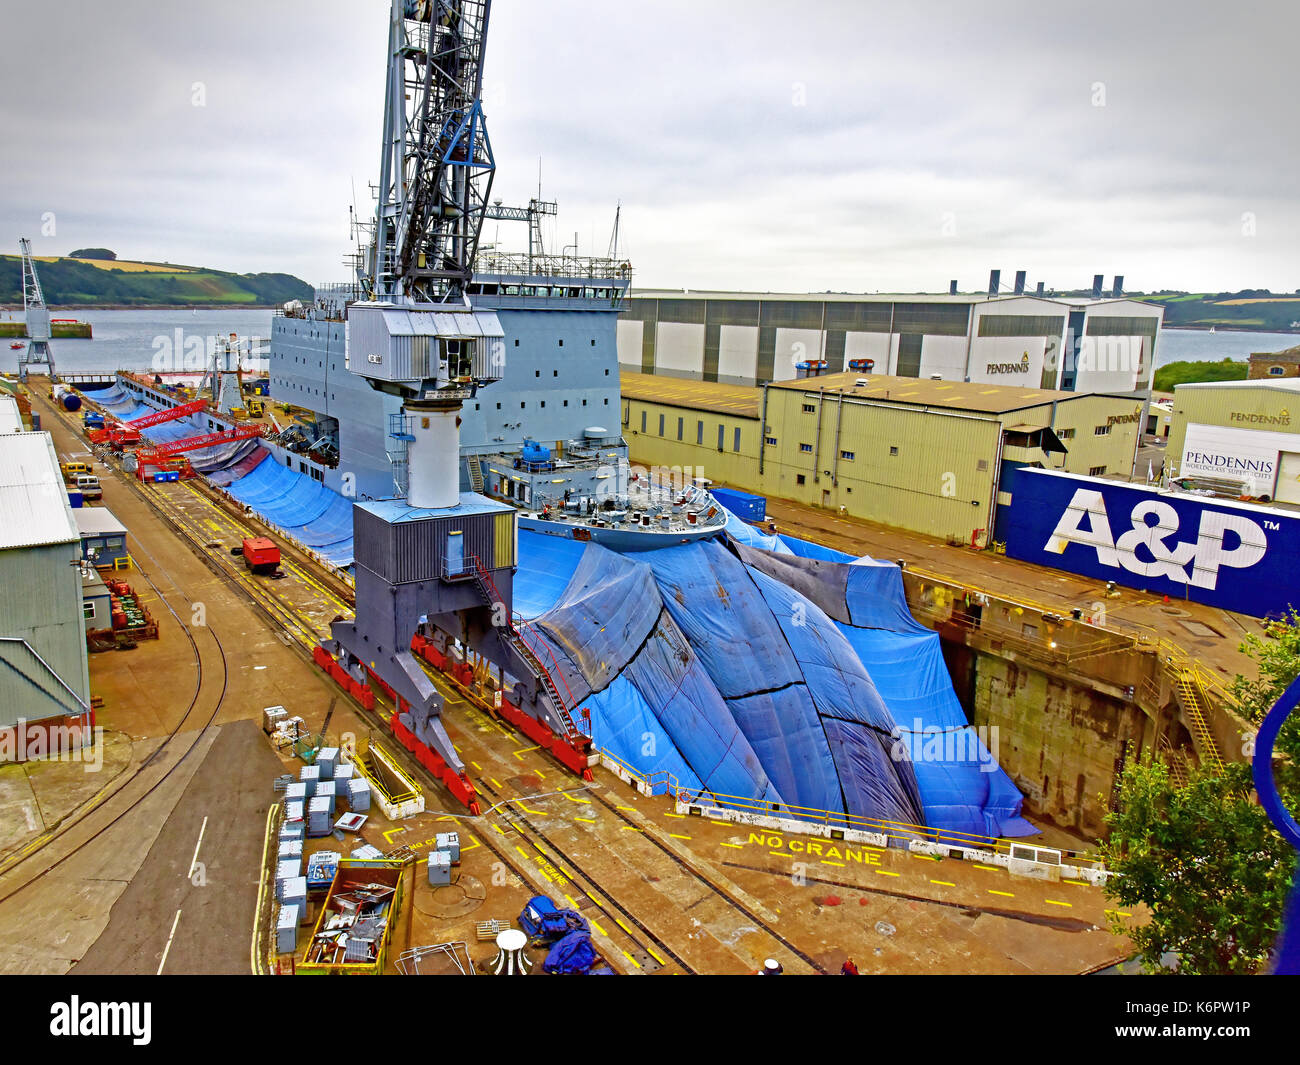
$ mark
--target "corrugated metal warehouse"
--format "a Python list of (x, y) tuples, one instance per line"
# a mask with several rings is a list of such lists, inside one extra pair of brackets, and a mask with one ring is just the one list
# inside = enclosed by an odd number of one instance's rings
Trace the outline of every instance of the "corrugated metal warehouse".
[(863, 370), (899, 376), (1017, 385), (1078, 392), (1134, 392), (1149, 389), (1163, 314), (1162, 307), (1122, 298), (1100, 299), (1037, 296), (774, 294), (643, 290), (630, 292), (618, 324), (618, 350), (621, 369), (643, 373), (751, 385), (796, 378), (800, 362), (824, 361), (828, 372)]
[[(89, 683), (81, 587), (81, 545), (50, 435), (42, 432), (0, 433), (0, 586), (6, 590), (0, 597), (0, 732), (26, 720), (30, 737), (33, 723), (56, 724), (89, 723)], [(13, 742), (1, 744), (12, 758)]]
[(840, 373), (754, 388), (623, 373), (623, 428), (633, 461), (652, 466), (690, 468), (690, 474), (757, 493), (843, 511), (854, 516), (950, 539), (984, 541), (1011, 498), (1000, 485), (1006, 471), (1025, 464), (1097, 476), (1130, 476), (1141, 429), (1142, 403), (1132, 397)]
[(1293, 411), (1300, 403), (1300, 378), (1276, 377), (1253, 380), (1187, 384), (1176, 386), (1167, 453), (1179, 476), (1209, 478), (1239, 484), (1244, 495), (1300, 505), (1300, 420)]

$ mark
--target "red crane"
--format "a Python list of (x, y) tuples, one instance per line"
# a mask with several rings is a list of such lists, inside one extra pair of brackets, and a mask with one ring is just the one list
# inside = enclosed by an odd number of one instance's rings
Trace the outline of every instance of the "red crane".
[(248, 424), (234, 427), (228, 430), (200, 435), (141, 449), (136, 452), (138, 467), (142, 468), (146, 465), (155, 465), (168, 458), (192, 450), (199, 449), (233, 441), (262, 436), (262, 426), (258, 424)]

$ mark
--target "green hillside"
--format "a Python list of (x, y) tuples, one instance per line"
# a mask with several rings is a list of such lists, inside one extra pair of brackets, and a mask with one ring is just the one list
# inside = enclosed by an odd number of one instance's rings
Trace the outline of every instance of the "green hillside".
[(1158, 368), (1155, 373), (1152, 387), (1156, 391), (1171, 392), (1177, 384), (1245, 380), (1248, 374), (1248, 362), (1225, 359), (1219, 362), (1205, 361), (1180, 361), (1172, 362)]
[[(282, 273), (238, 274), (196, 267), (104, 261), (96, 265), (67, 257), (50, 261), (36, 261), (45, 300), (53, 307), (77, 305), (90, 306), (174, 305), (178, 306), (273, 305), (296, 299), (311, 300), (313, 288), (301, 279)], [(0, 256), (0, 303), (22, 304), (21, 259), (16, 256)]]

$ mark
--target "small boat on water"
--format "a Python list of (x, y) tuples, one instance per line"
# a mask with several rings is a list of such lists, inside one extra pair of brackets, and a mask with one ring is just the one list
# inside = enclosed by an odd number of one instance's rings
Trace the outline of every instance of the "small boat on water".
[(13, 342), (10, 346), (11, 349), (21, 349), (25, 347), (25, 342)]

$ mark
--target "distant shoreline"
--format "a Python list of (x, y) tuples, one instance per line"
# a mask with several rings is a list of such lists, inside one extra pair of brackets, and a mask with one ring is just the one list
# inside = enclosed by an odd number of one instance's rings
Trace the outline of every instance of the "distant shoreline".
[[(154, 304), (132, 304), (128, 305), (112, 304), (60, 304), (51, 308), (51, 314), (57, 318), (61, 311), (130, 310), (274, 310), (282, 305), (214, 304), (183, 305), (171, 304), (162, 305)], [(0, 311), (13, 312), (22, 312), (25, 308), (20, 304), (0, 304)]]

